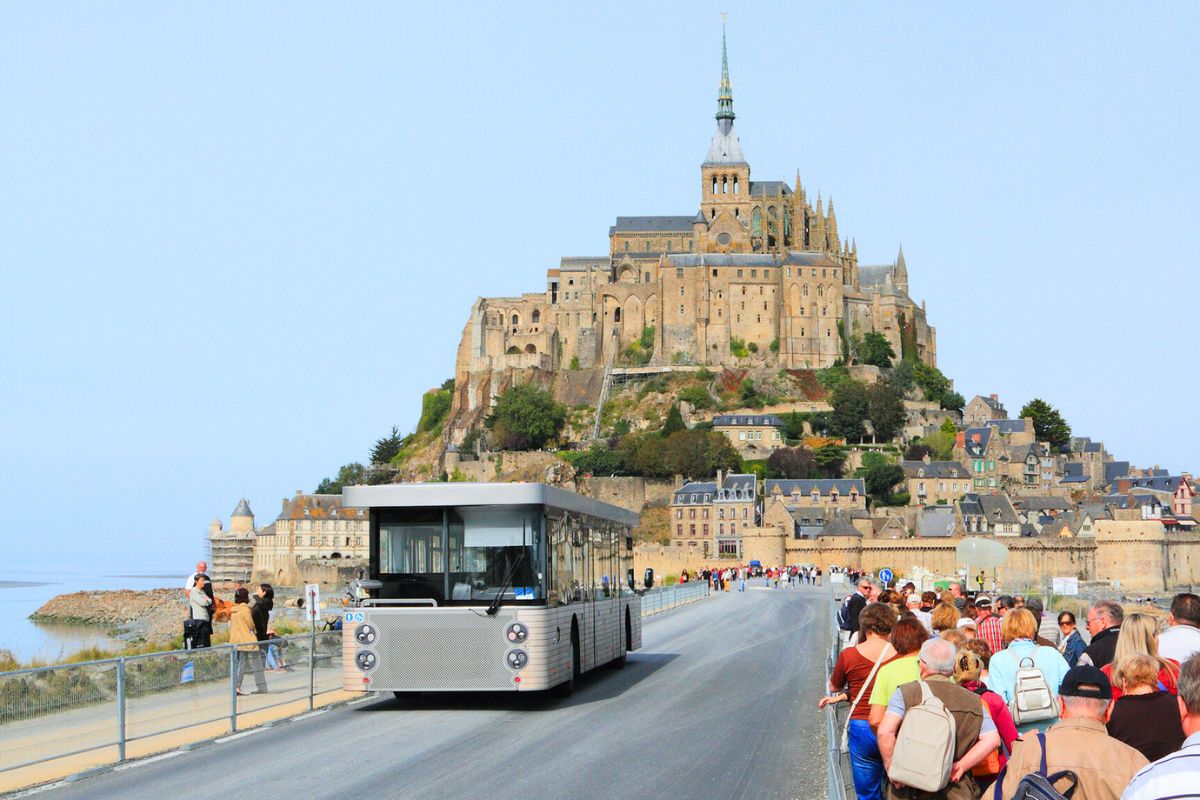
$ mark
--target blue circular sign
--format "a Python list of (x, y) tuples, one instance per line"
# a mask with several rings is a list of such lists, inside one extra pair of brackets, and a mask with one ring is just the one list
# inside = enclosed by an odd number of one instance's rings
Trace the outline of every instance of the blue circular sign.
[(884, 568), (879, 571), (878, 578), (885, 583), (890, 583), (894, 578), (894, 572), (889, 568)]

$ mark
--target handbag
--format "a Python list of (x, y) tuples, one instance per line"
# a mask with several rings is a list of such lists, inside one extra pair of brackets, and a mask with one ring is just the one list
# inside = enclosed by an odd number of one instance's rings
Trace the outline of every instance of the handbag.
[(860, 702), (868, 687), (871, 686), (877, 671), (888, 655), (888, 651), (892, 648), (890, 643), (886, 643), (854, 701), (850, 706), (847, 718), (843, 728), (840, 740), (840, 751), (843, 753), (848, 753), (848, 731), (851, 717), (854, 710)]

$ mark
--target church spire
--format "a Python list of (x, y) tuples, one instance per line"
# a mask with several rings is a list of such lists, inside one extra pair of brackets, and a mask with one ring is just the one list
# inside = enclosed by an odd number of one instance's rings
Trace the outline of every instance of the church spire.
[(722, 69), (718, 100), (718, 107), (716, 118), (724, 131), (731, 127), (734, 119), (732, 91), (729, 77), (725, 26), (723, 18), (722, 33)]
[(894, 270), (896, 288), (905, 293), (908, 293), (908, 275), (902, 246), (901, 244), (899, 251)]

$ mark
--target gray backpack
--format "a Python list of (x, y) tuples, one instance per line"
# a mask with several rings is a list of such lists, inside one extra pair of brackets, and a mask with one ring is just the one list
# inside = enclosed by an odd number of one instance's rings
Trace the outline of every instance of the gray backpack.
[(941, 700), (934, 695), (925, 681), (918, 681), (921, 691), (921, 703), (907, 709), (898, 734), (888, 773), (888, 778), (924, 792), (937, 792), (948, 785), (956, 753), (956, 721)]
[(1055, 719), (1058, 715), (1058, 710), (1054, 695), (1042, 671), (1036, 667), (1032, 658), (1026, 657), (1021, 659), (1017, 670), (1012, 699), (1009, 704), (1009, 709), (1014, 722), (1018, 726), (1029, 723)]

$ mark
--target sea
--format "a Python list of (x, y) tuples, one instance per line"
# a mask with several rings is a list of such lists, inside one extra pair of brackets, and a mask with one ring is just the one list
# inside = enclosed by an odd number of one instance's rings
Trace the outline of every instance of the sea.
[(6, 570), (0, 567), (0, 650), (10, 650), (20, 662), (37, 659), (52, 663), (89, 647), (116, 650), (124, 645), (107, 631), (94, 627), (35, 622), (28, 618), (42, 605), (56, 595), (87, 590), (124, 589), (140, 590), (182, 586), (187, 575), (166, 572), (130, 574), (102, 574), (82, 572)]

